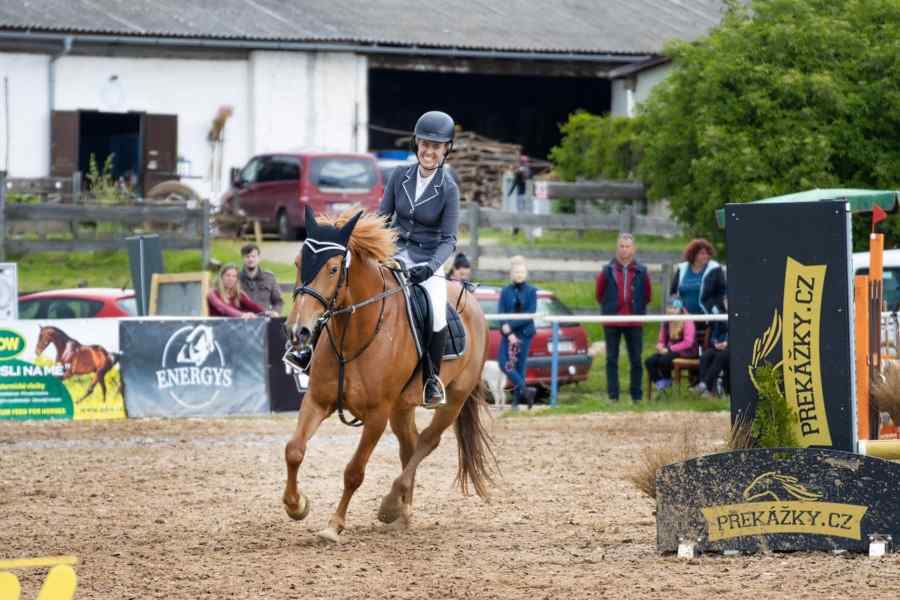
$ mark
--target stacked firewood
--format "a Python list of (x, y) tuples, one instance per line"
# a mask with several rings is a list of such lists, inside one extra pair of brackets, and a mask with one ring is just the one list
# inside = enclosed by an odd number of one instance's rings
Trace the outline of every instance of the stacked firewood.
[(448, 162), (456, 172), (460, 187), (461, 201), (474, 202), (482, 206), (498, 208), (502, 206), (502, 189), (501, 184), (504, 174), (515, 170), (520, 165), (521, 145), (504, 143), (467, 131), (458, 131), (455, 138), (453, 150)]

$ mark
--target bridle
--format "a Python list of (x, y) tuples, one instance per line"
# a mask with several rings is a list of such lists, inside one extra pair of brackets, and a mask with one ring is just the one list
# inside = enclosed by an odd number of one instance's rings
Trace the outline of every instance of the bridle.
[[(401, 291), (410, 285), (409, 283), (388, 290), (383, 266), (378, 265), (383, 284), (383, 292), (363, 301), (342, 307), (337, 307), (337, 299), (343, 287), (349, 287), (349, 273), (350, 251), (337, 243), (320, 243), (313, 240), (312, 250), (315, 244), (327, 244), (330, 249), (343, 249), (344, 253), (342, 257), (338, 282), (330, 299), (326, 299), (319, 291), (305, 284), (295, 287), (293, 294), (294, 304), (302, 295), (308, 295), (321, 304), (325, 310), (318, 318), (310, 339), (310, 346), (314, 349), (322, 330), (326, 332), (331, 347), (338, 361), (338, 386), (336, 407), (340, 420), (346, 425), (357, 427), (364, 424), (359, 418), (347, 419), (343, 411), (344, 382), (345, 366), (364, 353), (376, 338), (383, 325), (386, 301), (388, 297)], [(344, 354), (344, 342), (349, 327), (344, 327), (339, 342), (335, 342), (335, 336), (328, 324), (333, 317), (348, 314), (352, 316), (359, 308), (381, 301), (378, 320), (374, 331), (362, 347), (349, 357)]]

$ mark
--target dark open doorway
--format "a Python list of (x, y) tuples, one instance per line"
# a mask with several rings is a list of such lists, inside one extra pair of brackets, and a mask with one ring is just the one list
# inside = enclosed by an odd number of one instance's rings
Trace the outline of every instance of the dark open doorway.
[(111, 176), (116, 180), (122, 177), (129, 182), (136, 181), (140, 174), (141, 154), (141, 113), (109, 113), (90, 111), (81, 111), (79, 129), (79, 171), (88, 175), (91, 156), (95, 158), (99, 172), (103, 174), (105, 162), (111, 157)]
[[(559, 127), (576, 109), (584, 109), (596, 114), (605, 114), (611, 109), (611, 86), (608, 80), (596, 77), (554, 77), (530, 75), (499, 75), (428, 72), (388, 69), (369, 69), (370, 123), (385, 128), (410, 131), (419, 115), (426, 110), (437, 109), (448, 111), (463, 128), (501, 141), (522, 144), (525, 154), (543, 159), (561, 139)], [(392, 149), (398, 136), (373, 129), (369, 131), (370, 148), (375, 150)]]

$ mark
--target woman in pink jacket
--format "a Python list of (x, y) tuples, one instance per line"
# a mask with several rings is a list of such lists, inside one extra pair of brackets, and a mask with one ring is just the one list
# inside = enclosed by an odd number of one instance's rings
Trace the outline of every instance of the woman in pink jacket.
[(209, 291), (207, 299), (209, 316), (214, 316), (248, 318), (253, 318), (259, 315), (263, 316), (268, 314), (262, 307), (257, 304), (241, 289), (236, 265), (229, 263), (222, 266), (213, 289)]
[[(671, 376), (674, 358), (692, 358), (698, 356), (698, 346), (696, 338), (696, 327), (692, 321), (675, 321), (663, 323), (660, 329), (656, 353), (646, 359), (645, 363), (650, 379), (659, 391), (672, 386)], [(670, 314), (687, 314), (679, 300), (675, 299), (666, 313)]]

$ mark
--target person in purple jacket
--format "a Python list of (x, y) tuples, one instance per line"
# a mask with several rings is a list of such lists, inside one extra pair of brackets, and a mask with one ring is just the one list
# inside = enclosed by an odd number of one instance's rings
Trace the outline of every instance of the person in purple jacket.
[[(657, 352), (646, 359), (645, 364), (651, 381), (659, 391), (671, 387), (672, 381), (671, 376), (674, 358), (692, 358), (698, 356), (698, 346), (696, 336), (696, 327), (692, 321), (673, 321), (664, 323), (660, 328), (658, 342), (656, 348)], [(674, 299), (666, 313), (671, 314), (687, 314), (680, 300)]]

